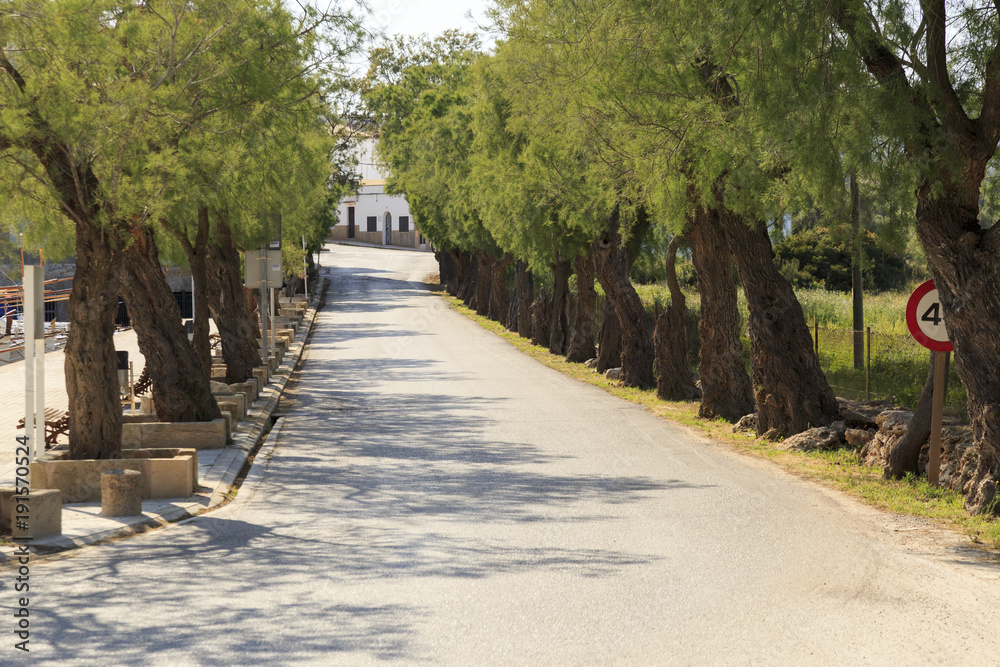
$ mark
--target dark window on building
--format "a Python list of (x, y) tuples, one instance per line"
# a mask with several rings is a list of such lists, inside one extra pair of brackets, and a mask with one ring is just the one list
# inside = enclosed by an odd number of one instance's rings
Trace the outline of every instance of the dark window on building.
[(367, 232), (377, 232), (377, 216), (367, 216)]
[(355, 206), (348, 206), (348, 231), (347, 235), (349, 239), (355, 239), (355, 228), (356, 224), (355, 215)]
[(401, 232), (409, 232), (409, 216), (399, 216), (398, 220), (399, 230)]
[(426, 244), (426, 240), (424, 236), (421, 233), (419, 236), (419, 245), (424, 245)]
[(173, 292), (181, 313), (182, 319), (188, 319), (193, 318), (193, 310), (192, 293), (188, 291)]

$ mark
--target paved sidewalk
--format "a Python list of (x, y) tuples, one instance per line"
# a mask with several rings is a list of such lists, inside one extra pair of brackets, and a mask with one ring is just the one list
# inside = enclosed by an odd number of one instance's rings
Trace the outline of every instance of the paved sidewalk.
[[(259, 453), (266, 456), (276, 437), (278, 430), (271, 430), (272, 416), (283, 391), (302, 356), (307, 338), (315, 320), (318, 304), (318, 294), (311, 299), (294, 341), (267, 385), (259, 393), (258, 401), (248, 408), (246, 419), (239, 422), (227, 448), (198, 451), (199, 485), (191, 498), (143, 500), (143, 515), (131, 517), (102, 518), (100, 502), (63, 504), (62, 535), (32, 540), (32, 550), (39, 553), (52, 553), (87, 545), (111, 538), (130, 535), (214, 509), (225, 502), (247, 460), (264, 438), (269, 437)], [(0, 370), (2, 416), (0, 430), (3, 440), (0, 446), (0, 485), (13, 485), (15, 436), (21, 433), (14, 429), (24, 410), (24, 364), (10, 364)], [(65, 409), (68, 402), (62, 377), (64, 354), (59, 351), (46, 354), (46, 406)], [(133, 330), (115, 334), (116, 350), (129, 350), (138, 377), (144, 363)], [(0, 563), (12, 560), (14, 545), (0, 545)]]

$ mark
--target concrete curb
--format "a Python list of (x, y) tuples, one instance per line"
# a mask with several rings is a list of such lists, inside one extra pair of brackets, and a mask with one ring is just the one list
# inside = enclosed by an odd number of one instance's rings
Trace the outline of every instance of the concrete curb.
[[(324, 277), (320, 290), (310, 299), (303, 321), (280, 366), (260, 393), (258, 399), (247, 412), (247, 418), (239, 423), (233, 435), (231, 444), (221, 450), (215, 461), (199, 481), (201, 492), (187, 500), (145, 500), (142, 516), (109, 518), (99, 516), (100, 504), (63, 505), (64, 525), (68, 515), (86, 522), (88, 528), (67, 534), (31, 540), (29, 547), (34, 554), (52, 554), (146, 532), (151, 529), (186, 520), (218, 508), (227, 502), (248, 459), (256, 451), (268, 458), (276, 443), (281, 428), (272, 428), (271, 419), (291, 375), (301, 362), (309, 335), (315, 323), (322, 294), (328, 286), (328, 279)], [(0, 546), (0, 566), (16, 562), (15, 545)], [(256, 486), (261, 481), (266, 467), (253, 464), (244, 481)]]

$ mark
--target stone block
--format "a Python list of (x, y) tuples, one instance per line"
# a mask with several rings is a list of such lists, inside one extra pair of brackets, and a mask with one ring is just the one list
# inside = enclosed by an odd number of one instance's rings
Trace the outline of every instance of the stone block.
[(257, 400), (259, 393), (257, 389), (256, 378), (251, 378), (250, 380), (240, 383), (234, 383), (229, 385), (231, 391), (236, 394), (241, 394), (245, 396), (246, 404), (248, 408)]
[(41, 459), (30, 464), (30, 486), (32, 491), (44, 489), (57, 489), (62, 491), (62, 503), (98, 502), (101, 498), (101, 477), (104, 472), (114, 469), (125, 469), (134, 470), (142, 475), (144, 489), (148, 498), (149, 478), (149, 460), (119, 459), (87, 460), (47, 460)]
[(270, 376), (269, 369), (264, 366), (254, 368), (253, 372), (257, 383), (258, 391), (258, 398), (260, 393), (267, 384)]
[(286, 341), (286, 350), (291, 347), (295, 337), (295, 331), (291, 329), (281, 329), (276, 332), (276, 338)]
[(280, 364), (280, 359), (273, 355), (269, 359), (268, 370), (270, 375), (273, 375), (277, 370)]
[(10, 524), (13, 538), (40, 538), (55, 535), (60, 535), (62, 531), (62, 503), (60, 491), (55, 489), (32, 490), (27, 497), (27, 519), (24, 527), (19, 527), (15, 519), (18, 501), (11, 497), (10, 509), (11, 513), (6, 519)]
[[(168, 448), (219, 449), (226, 447), (230, 431), (225, 419), (220, 418), (209, 422), (158, 422), (123, 425), (123, 449), (152, 448)], [(130, 431), (127, 443), (124, 434), (127, 425)], [(135, 438), (131, 430), (138, 428), (139, 435)]]
[[(124, 458), (147, 459), (150, 463), (150, 493), (152, 498), (189, 497), (198, 485), (198, 451), (191, 448), (158, 448), (156, 449), (136, 449), (123, 452)], [(187, 480), (181, 480), (178, 476), (180, 470), (186, 470)], [(178, 461), (184, 462), (184, 466), (178, 465)]]
[(246, 419), (246, 397), (242, 394), (234, 394), (222, 395), (216, 394), (215, 397), (220, 410), (227, 410), (231, 412), (235, 421), (241, 421)]
[(140, 413), (145, 414), (155, 414), (155, 408), (154, 399), (150, 396), (140, 396)]
[(126, 469), (110, 469), (101, 474), (101, 515), (108, 517), (135, 516), (142, 514), (142, 490), (143, 482), (141, 474), (135, 471)]
[(237, 425), (232, 413), (228, 409), (223, 409), (220, 405), (220, 410), (222, 418), (225, 422), (227, 431), (229, 433), (233, 433)]
[(132, 449), (142, 447), (142, 432), (141, 430), (142, 422), (127, 422), (122, 424), (122, 438), (121, 449)]

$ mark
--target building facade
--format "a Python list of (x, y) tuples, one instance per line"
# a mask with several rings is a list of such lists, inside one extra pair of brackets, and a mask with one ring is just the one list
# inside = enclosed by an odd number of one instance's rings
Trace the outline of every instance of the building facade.
[(365, 138), (359, 143), (358, 165), (360, 186), (356, 194), (341, 201), (338, 207), (337, 223), (331, 230), (330, 239), (334, 241), (352, 241), (387, 246), (411, 248), (428, 251), (432, 250), (431, 244), (416, 228), (407, 202), (402, 195), (389, 195), (385, 193), (386, 179), (375, 159), (375, 138)]

